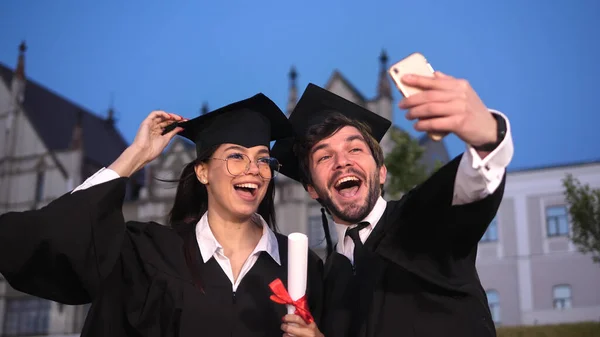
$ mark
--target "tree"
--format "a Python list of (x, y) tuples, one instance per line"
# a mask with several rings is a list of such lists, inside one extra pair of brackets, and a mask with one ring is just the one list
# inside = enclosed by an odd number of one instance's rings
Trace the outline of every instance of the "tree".
[(572, 234), (571, 239), (581, 252), (585, 254), (590, 253), (594, 262), (600, 263), (600, 189), (591, 189), (588, 184), (583, 185), (575, 178), (571, 174), (567, 174), (563, 180), (564, 192), (568, 204), (572, 227)]
[[(394, 146), (390, 153), (388, 153), (385, 159), (385, 163), (388, 170), (388, 181), (387, 192), (393, 195), (405, 192), (427, 179), (431, 173), (427, 168), (420, 160), (424, 152), (424, 148), (406, 132), (395, 128), (390, 129), (390, 138)], [(443, 165), (439, 161), (433, 171), (434, 171)]]

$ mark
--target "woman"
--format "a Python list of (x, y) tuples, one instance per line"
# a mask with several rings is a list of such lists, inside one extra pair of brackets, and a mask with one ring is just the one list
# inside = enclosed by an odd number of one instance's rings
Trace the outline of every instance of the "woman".
[[(159, 111), (152, 112), (141, 125), (133, 143), (108, 169), (101, 170), (72, 192), (59, 198), (40, 210), (0, 215), (0, 271), (15, 289), (40, 297), (67, 304), (93, 303), (81, 334), (86, 336), (277, 336), (284, 331), (299, 336), (321, 335), (314, 321), (309, 324), (297, 315), (286, 315), (286, 306), (270, 301), (269, 283), (278, 278), (287, 284), (287, 238), (273, 232), (269, 226), (274, 226), (273, 195), (273, 177), (279, 165), (269, 154), (269, 142), (292, 134), (291, 128), (284, 114), (265, 95), (260, 94), (188, 121), (178, 116)], [(168, 227), (154, 223), (124, 222), (122, 211), (126, 179), (158, 156), (177, 132), (196, 143), (197, 159), (183, 169)], [(310, 309), (317, 322), (320, 314), (322, 262), (314, 254), (309, 253), (307, 297)]]

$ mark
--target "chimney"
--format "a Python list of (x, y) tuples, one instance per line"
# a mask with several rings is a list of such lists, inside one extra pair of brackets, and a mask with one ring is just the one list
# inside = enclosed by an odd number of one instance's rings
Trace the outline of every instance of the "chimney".
[(295, 68), (296, 67), (292, 66), (289, 73), (289, 94), (286, 112), (289, 118), (289, 116), (295, 107), (295, 106), (297, 102), (297, 85), (296, 81), (297, 77), (297, 73)]
[(204, 115), (209, 112), (209, 110), (207, 102), (204, 102), (202, 105), (200, 112), (200, 115)]
[(81, 149), (83, 146), (83, 113), (85, 113), (81, 110), (77, 111), (76, 123), (73, 129), (71, 141), (70, 145), (70, 149), (73, 150)]
[(111, 94), (109, 109), (108, 108), (106, 122), (111, 125), (114, 124), (115, 120), (114, 101), (114, 96), (115, 95)]
[(391, 90), (390, 81), (387, 74), (387, 66), (388, 58), (385, 50), (382, 50), (379, 58), (380, 62), (380, 72), (378, 82), (377, 90), (377, 94), (378, 98), (383, 97), (392, 99), (392, 94)]
[(14, 99), (19, 103), (23, 103), (24, 99), (26, 78), (25, 80), (25, 54), (27, 47), (24, 40), (19, 46), (19, 54), (17, 63), (12, 81), (11, 88), (12, 94)]

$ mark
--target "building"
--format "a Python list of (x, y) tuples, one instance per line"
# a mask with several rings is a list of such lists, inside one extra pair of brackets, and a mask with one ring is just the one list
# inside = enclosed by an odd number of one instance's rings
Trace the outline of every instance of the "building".
[[(25, 77), (25, 58), (26, 46), (23, 42), (19, 47), (18, 61), (14, 70), (0, 63), (0, 213), (37, 209), (76, 187), (86, 178), (102, 167), (109, 165), (128, 145), (114, 124), (114, 114), (111, 108), (106, 117), (101, 117), (74, 103), (36, 82)], [(87, 307), (67, 306), (25, 295), (9, 287), (5, 280), (0, 276), (0, 334), (4, 336), (79, 333)], [(132, 201), (136, 197), (143, 182), (143, 171), (129, 182), (127, 199)]]
[[(600, 265), (578, 252), (568, 238), (570, 227), (560, 180), (568, 173), (596, 188), (600, 188), (600, 162), (595, 162), (513, 171), (509, 171), (505, 196), (497, 216), (480, 242), (477, 264), (481, 280), (488, 294), (488, 301), (497, 325), (521, 325), (600, 320), (600, 295), (597, 290), (600, 279)], [(109, 164), (128, 146), (114, 125), (114, 113), (110, 110), (106, 117), (100, 117), (25, 77), (25, 46), (21, 45), (16, 69), (0, 64), (0, 175), (0, 214), (12, 210), (34, 209), (40, 207), (76, 186), (99, 168)], [(25, 295), (14, 290), (0, 277), (0, 336), (77, 336), (81, 329), (88, 306), (67, 306)], [(183, 166), (195, 158), (194, 145), (178, 136), (159, 158), (147, 166), (145, 174), (132, 179), (123, 209), (125, 218), (164, 223), (175, 193), (175, 183), (158, 180), (177, 180)], [(302, 186), (284, 176), (277, 177), (276, 207), (279, 226), (282, 233), (303, 232), (309, 236), (311, 247), (322, 255), (324, 251), (320, 206), (307, 195)], [(388, 118), (393, 119), (392, 89), (385, 73), (387, 58), (382, 52), (375, 98), (366, 98), (338, 71), (334, 71), (325, 85), (327, 89)], [(436, 161), (448, 162), (449, 156), (443, 142), (434, 142), (423, 136), (419, 141), (425, 148), (424, 163), (431, 168)], [(298, 100), (297, 74), (293, 67), (289, 75), (289, 97), (286, 109), (289, 114)], [(391, 149), (387, 136), (382, 143), (386, 152)], [(204, 106), (201, 113), (208, 112), (208, 107)]]
[(563, 193), (562, 180), (568, 173), (593, 188), (600, 189), (600, 161), (595, 162), (513, 171), (509, 172), (504, 198), (496, 218), (491, 224), (479, 245), (477, 266), (481, 281), (488, 294), (488, 300), (495, 322), (500, 325), (527, 325), (600, 320), (600, 264), (594, 264), (590, 256), (579, 253), (568, 237), (571, 230), (568, 212)]

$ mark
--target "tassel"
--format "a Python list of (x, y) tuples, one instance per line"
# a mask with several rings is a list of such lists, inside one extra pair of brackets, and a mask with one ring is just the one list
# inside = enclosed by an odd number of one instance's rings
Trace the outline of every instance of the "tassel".
[(331, 237), (328, 224), (327, 218), (324, 207), (321, 208), (322, 218), (322, 224), (324, 231), (326, 241), (326, 245), (327, 257), (331, 254), (333, 250), (333, 246)]

